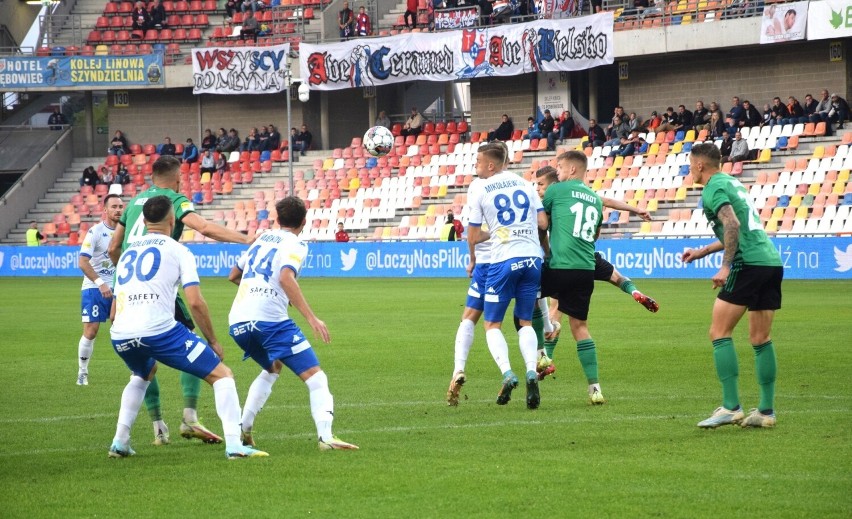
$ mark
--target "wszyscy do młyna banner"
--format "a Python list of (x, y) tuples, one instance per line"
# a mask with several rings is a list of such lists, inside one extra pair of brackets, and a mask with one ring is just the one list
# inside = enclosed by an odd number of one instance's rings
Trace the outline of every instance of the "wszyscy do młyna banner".
[(61, 57), (0, 57), (0, 88), (7, 89), (20, 88), (65, 87), (101, 87), (109, 89), (132, 86), (165, 86), (163, 59), (162, 54), (133, 56), (83, 56)]
[(267, 47), (207, 47), (192, 50), (192, 57), (194, 94), (208, 93), (213, 94), (261, 94), (283, 92), (286, 88), (286, 79), (287, 61), (289, 57), (289, 44)]
[[(311, 242), (301, 272), (304, 277), (466, 277), (465, 268), (469, 260), (467, 242)], [(602, 240), (597, 243), (597, 250), (625, 275), (634, 278), (680, 278), (709, 279), (721, 266), (722, 254), (718, 253), (688, 265), (682, 262), (682, 251), (711, 243), (711, 239), (651, 239), (647, 240)], [(787, 279), (852, 279), (852, 237), (828, 237), (824, 238), (778, 238), (773, 240), (781, 255)], [(62, 276), (83, 276), (78, 267), (79, 247), (16, 247), (0, 247), (0, 276), (24, 276), (39, 277)], [(226, 276), (246, 247), (228, 244), (189, 244), (201, 276)]]
[(340, 43), (317, 45), (301, 43), (299, 60), (301, 77), (313, 90), (329, 90), (380, 85), (416, 80), (445, 81), (492, 76), (511, 76), (540, 71), (575, 71), (613, 63), (613, 13), (607, 12), (591, 16), (561, 20), (541, 20), (527, 23), (433, 33), (414, 33), (375, 39), (355, 39)]

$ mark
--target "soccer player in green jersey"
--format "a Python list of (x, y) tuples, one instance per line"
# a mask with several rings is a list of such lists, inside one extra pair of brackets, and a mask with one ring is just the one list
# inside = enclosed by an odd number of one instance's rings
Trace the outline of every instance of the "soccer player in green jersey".
[[(715, 428), (723, 425), (738, 424), (744, 427), (773, 427), (776, 423), (774, 408), (774, 395), (777, 367), (773, 343), (770, 336), (774, 312), (781, 308), (783, 269), (780, 255), (765, 233), (760, 219), (748, 196), (746, 189), (737, 179), (720, 171), (720, 152), (713, 143), (694, 145), (690, 155), (690, 171), (696, 182), (704, 185), (702, 196), (704, 212), (719, 240), (699, 249), (690, 249), (684, 252), (683, 260), (687, 263), (719, 251), (724, 251), (721, 268), (712, 277), (713, 289), (721, 288), (713, 307), (710, 335), (714, 349), (714, 358), (717, 374), (722, 386), (723, 402), (710, 417), (696, 424), (702, 428)], [(760, 389), (760, 400), (757, 408), (745, 415), (740, 405), (738, 389), (738, 363), (732, 339), (733, 330), (747, 310), (749, 311), (749, 336), (755, 355), (757, 381)]]
[[(185, 226), (217, 241), (248, 244), (253, 241), (246, 235), (207, 221), (195, 212), (193, 204), (180, 191), (180, 162), (174, 156), (162, 156), (155, 161), (152, 168), (152, 187), (139, 194), (128, 203), (112, 237), (109, 247), (109, 256), (115, 264), (121, 253), (127, 248), (129, 243), (147, 232), (142, 215), (143, 206), (148, 199), (161, 195), (168, 197), (174, 207), (175, 223), (171, 237), (179, 242)], [(187, 373), (182, 373), (180, 378), (184, 397), (183, 420), (179, 431), (184, 438), (197, 438), (207, 443), (221, 443), (222, 439), (202, 425), (197, 416), (197, 403), (202, 380)], [(145, 403), (153, 423), (155, 437), (154, 445), (169, 444), (169, 431), (162, 418), (159, 394), (159, 385), (156, 376), (146, 390)], [(175, 304), (175, 319), (191, 330), (195, 329), (192, 319), (179, 295)]]
[(587, 158), (582, 152), (570, 151), (560, 154), (557, 158), (559, 182), (548, 187), (542, 203), (547, 217), (547, 225), (540, 228), (550, 230), (550, 248), (551, 258), (542, 275), (542, 296), (558, 295), (558, 311), (568, 315), (570, 328), (577, 345), (578, 356), (587, 378), (590, 404), (597, 405), (605, 403), (598, 379), (598, 367), (595, 343), (589, 332), (587, 322), (589, 306), (594, 287), (595, 261), (595, 242), (600, 232), (603, 210), (601, 198), (583, 183), (587, 165)]

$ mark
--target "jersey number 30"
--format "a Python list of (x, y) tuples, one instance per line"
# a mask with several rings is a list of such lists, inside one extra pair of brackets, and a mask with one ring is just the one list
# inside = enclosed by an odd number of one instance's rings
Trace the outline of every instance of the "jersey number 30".
[[(123, 256), (123, 260), (120, 267), (121, 270), (117, 278), (120, 283), (125, 284), (135, 276), (139, 281), (146, 282), (152, 279), (158, 271), (161, 261), (161, 252), (156, 248), (152, 247), (144, 250), (140, 253), (133, 249), (129, 249)], [(152, 258), (149, 265), (146, 265), (149, 256)]]

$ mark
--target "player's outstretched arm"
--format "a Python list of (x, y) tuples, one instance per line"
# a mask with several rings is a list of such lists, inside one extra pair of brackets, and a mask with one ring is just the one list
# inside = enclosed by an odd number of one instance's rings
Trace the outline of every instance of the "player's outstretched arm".
[(238, 266), (234, 266), (229, 273), (228, 280), (234, 284), (239, 285), (241, 281), (243, 272)]
[(195, 284), (184, 288), (184, 292), (193, 318), (198, 325), (207, 341), (216, 354), (222, 359), (224, 358), (222, 347), (218, 342), (214, 331), (207, 304), (202, 295), (199, 285)]
[(696, 249), (687, 249), (682, 255), (682, 260), (687, 264), (704, 257), (710, 254), (724, 250), (724, 246), (720, 241), (716, 241), (706, 246)]
[(646, 210), (641, 210), (628, 204), (623, 201), (605, 197), (601, 197), (603, 206), (620, 211), (626, 211), (634, 214), (646, 221), (651, 221), (650, 213)]
[(301, 290), (294, 271), (289, 268), (283, 268), (281, 272), (279, 280), (282, 287), (291, 304), (305, 317), (315, 333), (321, 337), (324, 343), (329, 343), (331, 339), (326, 324), (315, 315), (310, 307)]
[(182, 223), (205, 236), (213, 239), (219, 242), (224, 242), (246, 244), (251, 244), (255, 238), (250, 238), (246, 235), (214, 223), (208, 221), (196, 213), (193, 212), (188, 214), (182, 219)]
[(121, 254), (121, 246), (124, 240), (125, 232), (125, 226), (119, 222), (116, 227), (107, 250), (108, 255), (112, 261), (113, 265), (117, 265)]

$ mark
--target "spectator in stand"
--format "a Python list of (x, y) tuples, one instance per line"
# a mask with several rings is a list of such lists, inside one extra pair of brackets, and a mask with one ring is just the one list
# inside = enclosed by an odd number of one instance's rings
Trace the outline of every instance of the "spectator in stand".
[(225, 21), (229, 23), (233, 20), (234, 13), (241, 10), (241, 0), (226, 0), (225, 5), (226, 13), (226, 17)]
[(296, 142), (300, 145), (299, 149), (301, 153), (301, 155), (305, 155), (307, 150), (311, 148), (312, 140), (312, 135), (307, 126), (304, 123), (301, 127), (301, 131), (298, 136)]
[[(849, 118), (850, 108), (848, 102), (837, 94), (835, 93), (831, 95), (831, 107), (828, 114), (828, 122), (832, 123), (837, 121), (838, 123), (837, 129), (844, 129), (844, 122)], [(827, 124), (826, 132), (830, 134), (830, 129)]]
[(693, 127), (697, 132), (701, 130), (710, 130), (710, 125), (711, 115), (709, 110), (705, 108), (702, 100), (698, 100), (696, 103), (696, 108), (692, 115), (693, 123)]
[(171, 143), (171, 139), (167, 136), (161, 144), (157, 146), (157, 153), (162, 156), (165, 155), (172, 156), (176, 156), (176, 149), (175, 145)]
[(153, 27), (157, 29), (161, 29), (167, 27), (167, 14), (164, 6), (161, 0), (156, 0), (155, 5), (151, 8), (150, 12), (151, 22)]
[(588, 133), (589, 139), (584, 146), (586, 147), (593, 146), (591, 147), (603, 146), (606, 138), (604, 131), (600, 126), (598, 126), (595, 119), (590, 119), (589, 124)]
[(299, 139), (299, 134), (297, 128), (292, 127), (290, 131), (290, 148), (294, 151), (301, 151), (301, 142), (297, 139)]
[(718, 112), (719, 119), (723, 121), (724, 123), (724, 115), (719, 107), (718, 102), (717, 104), (715, 101), (711, 102), (709, 107), (709, 111), (712, 115), (713, 112)]
[(659, 115), (657, 111), (651, 111), (651, 117), (644, 123), (643, 128), (647, 131), (656, 131), (658, 127), (662, 124), (662, 119)]
[[(198, 149), (193, 142), (191, 138), (187, 138), (181, 158), (184, 163), (190, 164), (194, 163), (198, 161), (199, 153)], [(210, 148), (206, 148), (207, 150), (212, 149)], [(209, 130), (206, 131), (209, 133)]]
[(222, 126), (216, 131), (214, 150), (217, 149), (220, 145), (224, 144), (227, 139), (227, 132)]
[(644, 12), (649, 8), (649, 0), (633, 0), (633, 4), (632, 7), (625, 8), (618, 20), (622, 22), (625, 17), (635, 17)]
[(215, 158), (211, 150), (205, 150), (202, 156), (200, 167), (200, 173), (214, 173), (216, 169), (216, 163)]
[(242, 12), (245, 13), (250, 9), (253, 14), (260, 10), (262, 10), (264, 6), (263, 2), (260, 0), (243, 0), (241, 8)]
[(365, 10), (365, 6), (359, 6), (359, 12), (355, 20), (355, 34), (359, 36), (371, 36), (372, 32), (371, 21), (369, 16)]
[(216, 172), (220, 174), (220, 175), (224, 174), (227, 169), (227, 162), (224, 154), (219, 154), (216, 160)]
[(730, 154), (725, 160), (724, 156), (722, 162), (741, 162), (749, 160), (750, 150), (747, 141), (743, 139), (740, 131), (736, 131), (735, 138), (732, 144)]
[(339, 11), (338, 18), (339, 33), (342, 42), (352, 37), (353, 33), (354, 15), (353, 11), (349, 7), (349, 2), (346, 0), (343, 3), (343, 8)]
[(391, 121), (384, 110), (379, 112), (379, 113), (377, 118), (375, 122), (375, 126), (381, 126), (387, 128), (388, 130), (392, 129), (392, 125)]
[(549, 109), (544, 110), (544, 116), (542, 120), (538, 123), (538, 130), (542, 137), (540, 138), (545, 138), (550, 135), (553, 130), (555, 126), (555, 121)]
[(620, 156), (625, 157), (634, 155), (645, 141), (639, 135), (639, 130), (632, 130), (628, 136), (622, 139), (618, 147), (617, 148), (613, 148), (609, 155), (611, 157)]
[[(774, 126), (776, 124), (782, 124), (785, 119), (789, 118), (789, 112), (786, 106), (781, 101), (780, 97), (774, 97), (772, 101), (771, 109), (771, 113), (770, 126)], [(745, 108), (745, 102), (744, 104), (744, 110)]]
[(454, 213), (452, 209), (449, 209), (446, 214), (448, 219), (452, 219), (453, 226), (455, 232), (456, 240), (461, 240), (464, 232), (464, 227), (460, 220), (454, 218)]
[(272, 123), (268, 125), (269, 130), (268, 139), (266, 143), (266, 147), (262, 148), (261, 151), (270, 151), (275, 150), (279, 148), (281, 144), (281, 137), (280, 133), (277, 129)]
[(406, 10), (404, 14), (405, 27), (411, 29), (416, 28), (417, 16), (417, 12), (418, 0), (407, 0), (406, 6)]
[(201, 146), (202, 150), (207, 149), (214, 149), (216, 145), (216, 139), (213, 135), (210, 129), (205, 129), (203, 139), (202, 137)]
[(669, 106), (661, 117), (662, 121), (656, 131), (658, 132), (663, 132), (672, 131), (676, 129), (680, 123), (679, 115), (675, 112), (673, 107)]
[(675, 127), (675, 131), (683, 131), (685, 132), (691, 130), (693, 127), (693, 113), (686, 110), (685, 105), (681, 104), (678, 108), (678, 118), (679, 122)]
[(748, 100), (744, 100), (742, 104), (742, 118), (739, 125), (740, 128), (745, 127), (758, 127), (761, 125), (762, 117), (761, 113)]
[(804, 101), (803, 107), (804, 113), (804, 117), (808, 120), (804, 122), (812, 121), (818, 105), (819, 103), (815, 100), (811, 94), (806, 94)]
[(731, 98), (733, 106), (732, 106), (727, 115), (727, 120), (726, 122), (729, 128), (729, 133), (734, 133), (738, 129), (743, 118), (743, 111), (742, 104), (738, 95)]
[[(251, 12), (246, 12), (242, 25), (240, 36), (241, 39), (246, 40), (250, 37), (255, 43), (257, 42), (258, 32), (260, 29), (260, 24), (254, 13), (254, 8)], [(246, 6), (244, 2), (243, 9), (245, 12)]]
[(60, 107), (56, 105), (53, 112), (50, 116), (48, 120), (49, 125), (51, 130), (62, 130), (67, 123), (66, 119), (62, 113)]
[(821, 98), (818, 103), (815, 112), (810, 121), (815, 123), (828, 121), (828, 114), (831, 108), (831, 99), (827, 89), (823, 89), (821, 92)]
[(788, 99), (787, 109), (789, 115), (783, 124), (789, 124), (806, 123), (808, 119), (805, 115), (804, 109), (799, 102), (794, 96), (789, 96)]
[(448, 212), (445, 223), (442, 227), (440, 234), (441, 241), (457, 241), (458, 239), (456, 235), (455, 222), (454, 216)]
[(108, 150), (108, 155), (115, 155), (120, 157), (122, 155), (129, 152), (128, 144), (127, 140), (121, 131), (117, 129), (110, 144), (110, 148)]
[[(631, 112), (628, 117), (628, 121), (627, 122), (629, 127), (631, 131), (634, 130), (640, 130), (642, 126), (641, 121), (635, 112)], [(570, 112), (569, 115), (570, 117)]]
[(607, 141), (603, 144), (606, 146), (619, 146), (622, 140), (628, 136), (629, 132), (629, 127), (626, 122), (622, 122), (620, 118), (617, 117), (613, 119), (613, 124), (607, 136)]
[(247, 151), (249, 152), (259, 150), (259, 146), (260, 142), (259, 134), (256, 127), (250, 130), (241, 147), (241, 151)]
[(42, 241), (45, 240), (45, 236), (40, 233), (36, 221), (30, 221), (30, 227), (26, 233), (26, 242), (27, 246), (40, 246)]
[(222, 135), (218, 141), (216, 151), (229, 153), (238, 150), (240, 146), (240, 141), (237, 133), (234, 127), (230, 129), (227, 134), (224, 134), (224, 129), (220, 128)]
[(770, 106), (767, 102), (763, 107), (762, 120), (760, 126), (762, 127), (770, 124), (770, 122), (772, 119), (772, 111)]
[(132, 21), (132, 30), (146, 30), (154, 27), (153, 26), (151, 16), (142, 1), (137, 1), (131, 15)]
[(527, 134), (525, 138), (532, 139), (540, 139), (542, 136), (538, 129), (538, 128), (533, 117), (528, 117), (528, 121)]
[(261, 151), (265, 149), (267, 145), (269, 137), (269, 128), (266, 126), (262, 126), (259, 134), (258, 132), (258, 140), (256, 150)]
[[(570, 112), (566, 110), (564, 110), (557, 121), (557, 124), (552, 134), (553, 138), (554, 142), (550, 143), (550, 135), (548, 141), (550, 146), (555, 148), (555, 141), (556, 137), (560, 140), (560, 144), (571, 137), (574, 132), (576, 124), (575, 123)], [(554, 132), (557, 135), (553, 135)], [(633, 113), (635, 119), (635, 112), (634, 114)]]
[(514, 130), (514, 125), (510, 118), (507, 114), (503, 114), (501, 118), (501, 122), (497, 129), (491, 129), (488, 133), (488, 140), (491, 141), (498, 139), (504, 141), (511, 139), (512, 134)]
[(733, 142), (728, 131), (723, 131), (722, 134), (720, 146), (720, 152), (722, 159), (726, 161), (730, 157), (732, 148)]
[(612, 123), (605, 128), (608, 133), (616, 123), (615, 122), (616, 118), (621, 122), (626, 122), (626, 119), (623, 107), (619, 105), (614, 108), (613, 115), (611, 122)]
[(107, 185), (108, 186), (112, 184), (115, 178), (111, 168), (105, 166), (101, 166), (99, 174), (99, 184)]
[(719, 111), (715, 111), (711, 113), (709, 125), (709, 134), (710, 138), (714, 140), (722, 137), (723, 134), (727, 135), (726, 127), (722, 119)]
[(344, 229), (344, 225), (343, 222), (338, 222), (337, 226), (337, 230), (335, 234), (335, 241), (342, 243), (349, 242), (350, 238), (348, 234)]
[(411, 115), (405, 122), (401, 131), (401, 135), (406, 137), (410, 135), (416, 136), (421, 133), (423, 121), (423, 117), (418, 111), (416, 106), (411, 107)]
[(89, 186), (93, 187), (97, 185), (99, 180), (99, 177), (93, 166), (90, 166), (84, 169), (82, 176), (79, 182), (81, 187), (84, 186)]
[(125, 185), (131, 182), (131, 178), (129, 172), (123, 164), (120, 164), (117, 173), (114, 178), (113, 183), (121, 185)]

